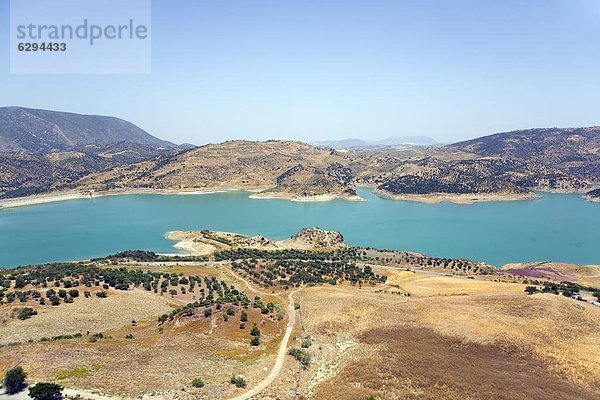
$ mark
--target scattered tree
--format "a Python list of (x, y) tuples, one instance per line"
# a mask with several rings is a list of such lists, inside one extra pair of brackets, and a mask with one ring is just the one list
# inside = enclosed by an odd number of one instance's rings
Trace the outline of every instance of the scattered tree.
[(250, 334), (253, 336), (260, 336), (260, 331), (258, 327), (255, 322), (255, 324), (253, 324)]
[(526, 286), (525, 291), (526, 292), (530, 295), (531, 295), (537, 292), (538, 290), (536, 286)]
[(25, 387), (25, 382), (26, 374), (20, 366), (16, 366), (8, 370), (5, 376), (3, 381), (3, 385), (7, 394), (14, 394), (19, 392)]

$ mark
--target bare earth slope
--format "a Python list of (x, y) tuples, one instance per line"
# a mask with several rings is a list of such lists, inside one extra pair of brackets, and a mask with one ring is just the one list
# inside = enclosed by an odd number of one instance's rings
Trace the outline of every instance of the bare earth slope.
[(207, 145), (172, 156), (167, 156), (120, 168), (87, 177), (79, 182), (80, 187), (103, 190), (127, 188), (180, 189), (212, 190), (227, 189), (239, 189), (264, 191), (263, 195), (275, 197), (295, 197), (308, 198), (321, 195), (330, 195), (338, 197), (352, 197), (354, 193), (350, 186), (351, 173), (340, 164), (346, 161), (344, 157), (331, 150), (318, 148), (298, 142), (283, 141), (252, 142), (248, 141), (232, 141), (219, 144)]

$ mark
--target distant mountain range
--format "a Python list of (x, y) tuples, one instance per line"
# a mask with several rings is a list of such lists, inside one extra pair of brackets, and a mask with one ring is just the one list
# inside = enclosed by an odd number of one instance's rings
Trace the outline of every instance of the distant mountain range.
[[(599, 133), (594, 128), (584, 129), (587, 135), (576, 135), (567, 129), (564, 136), (553, 133), (549, 140), (532, 139), (530, 131), (507, 135), (504, 143), (502, 134), (453, 145), (404, 148), (400, 151), (393, 148), (363, 149), (347, 152), (325, 147), (316, 147), (298, 142), (284, 141), (253, 142), (247, 141), (233, 141), (199, 147), (173, 156), (158, 158), (90, 175), (64, 189), (124, 190), (140, 188), (165, 189), (213, 190), (231, 188), (260, 191), (254, 197), (280, 197), (301, 199), (316, 196), (347, 198), (353, 197), (357, 186), (373, 187), (380, 194), (399, 199), (450, 199), (454, 201), (499, 200), (533, 198), (536, 190), (579, 192), (587, 191), (600, 182), (600, 173), (595, 172), (600, 162), (600, 152), (594, 150)], [(530, 142), (533, 149), (528, 156), (504, 152), (515, 142)], [(577, 145), (568, 145), (575, 140)]]
[[(382, 194), (397, 198), (470, 196), (474, 198), (532, 198), (535, 190), (582, 192), (589, 191), (600, 185), (600, 127), (531, 129), (497, 134), (444, 146), (427, 137), (396, 137), (375, 141), (356, 140), (324, 141), (312, 145), (288, 141), (234, 141), (197, 147), (179, 146), (156, 138), (131, 123), (115, 118), (12, 107), (0, 108), (0, 199), (53, 191), (93, 189), (103, 191), (119, 189), (208, 190), (231, 188), (260, 191), (254, 195), (265, 197), (306, 198), (317, 196), (353, 198), (357, 186), (370, 186)], [(598, 199), (598, 191), (593, 191), (585, 198)], [(348, 152), (335, 149), (354, 149)]]
[(28, 195), (46, 191), (54, 184), (61, 183), (66, 184), (88, 174), (123, 165), (127, 165), (161, 155), (171, 154), (191, 147), (176, 145), (170, 142), (158, 139), (130, 122), (114, 117), (78, 114), (18, 107), (0, 107), (0, 197), (11, 197)]
[(412, 146), (438, 146), (441, 144), (428, 136), (394, 136), (380, 140), (345, 139), (313, 142), (312, 144), (319, 147), (328, 147), (338, 149), (350, 149), (373, 148), (378, 148)]

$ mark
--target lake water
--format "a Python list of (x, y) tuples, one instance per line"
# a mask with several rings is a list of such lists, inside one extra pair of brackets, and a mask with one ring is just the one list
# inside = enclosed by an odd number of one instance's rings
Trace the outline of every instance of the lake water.
[(440, 257), (462, 257), (486, 262), (498, 266), (511, 262), (528, 261), (556, 261), (586, 264), (600, 264), (600, 204), (582, 201), (578, 195), (544, 194), (543, 199), (526, 201), (480, 203), (472, 205), (459, 205), (444, 203), (433, 205), (382, 199), (365, 190), (358, 190), (365, 202), (336, 201), (313, 203), (300, 203), (283, 200), (248, 199), (248, 193), (236, 192), (196, 195), (130, 195), (101, 197), (90, 200), (75, 200), (0, 210), (0, 266), (7, 267), (26, 264), (92, 258), (128, 249), (143, 249), (161, 252), (175, 252), (170, 241), (163, 237), (170, 230), (199, 230), (204, 229), (228, 231), (251, 235), (260, 234), (273, 239), (284, 239), (304, 227), (313, 226), (342, 232), (348, 244), (414, 251)]

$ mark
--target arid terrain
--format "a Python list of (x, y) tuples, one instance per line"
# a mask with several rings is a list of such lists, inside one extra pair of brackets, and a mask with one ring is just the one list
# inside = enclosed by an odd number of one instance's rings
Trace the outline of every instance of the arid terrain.
[(569, 169), (561, 164), (557, 166), (547, 160), (535, 161), (506, 157), (502, 154), (484, 157), (469, 150), (456, 147), (338, 151), (334, 149), (320, 148), (297, 142), (283, 141), (252, 142), (246, 141), (232, 141), (226, 143), (204, 146), (171, 156), (167, 156), (90, 175), (68, 185), (55, 185), (54, 190), (73, 190), (120, 191), (145, 189), (164, 190), (202, 190), (206, 191), (236, 189), (255, 191), (252, 197), (279, 198), (306, 201), (328, 200), (338, 198), (357, 200), (354, 188), (362, 186), (372, 188), (380, 195), (395, 199), (431, 202), (446, 201), (469, 203), (480, 201), (535, 199), (534, 190), (573, 192), (584, 192), (599, 182), (597, 174), (579, 169)]
[(196, 147), (188, 145), (177, 146), (154, 137), (132, 124), (116, 118), (10, 107), (0, 108), (0, 197), (5, 199), (44, 194), (75, 196), (93, 191), (102, 194), (147, 192), (177, 192), (231, 190), (249, 190), (254, 198), (281, 198), (299, 201), (320, 201), (336, 199), (360, 200), (355, 191), (356, 187), (369, 187), (379, 194), (393, 199), (432, 202), (449, 201), (459, 203), (537, 198), (535, 191), (584, 193), (586, 201), (598, 198), (595, 188), (600, 184), (600, 128), (558, 128), (525, 130), (495, 134), (444, 146), (363, 147), (342, 149), (314, 146), (300, 142), (273, 140), (258, 142), (239, 140)]
[[(548, 265), (512, 265), (500, 270), (466, 260), (438, 259), (415, 253), (348, 247), (339, 233), (308, 228), (284, 241), (213, 231), (174, 232), (170, 234), (190, 255), (161, 255), (149, 252), (129, 251), (78, 264), (59, 264), (5, 270), (0, 281), (0, 374), (15, 365), (22, 365), (30, 381), (54, 381), (67, 388), (66, 393), (110, 400), (119, 398), (212, 399), (278, 398), (317, 399), (490, 399), (595, 399), (600, 395), (600, 341), (597, 330), (600, 318), (598, 266)], [(202, 378), (202, 387), (193, 387), (194, 378)], [(254, 323), (259, 332), (255, 340)]]

